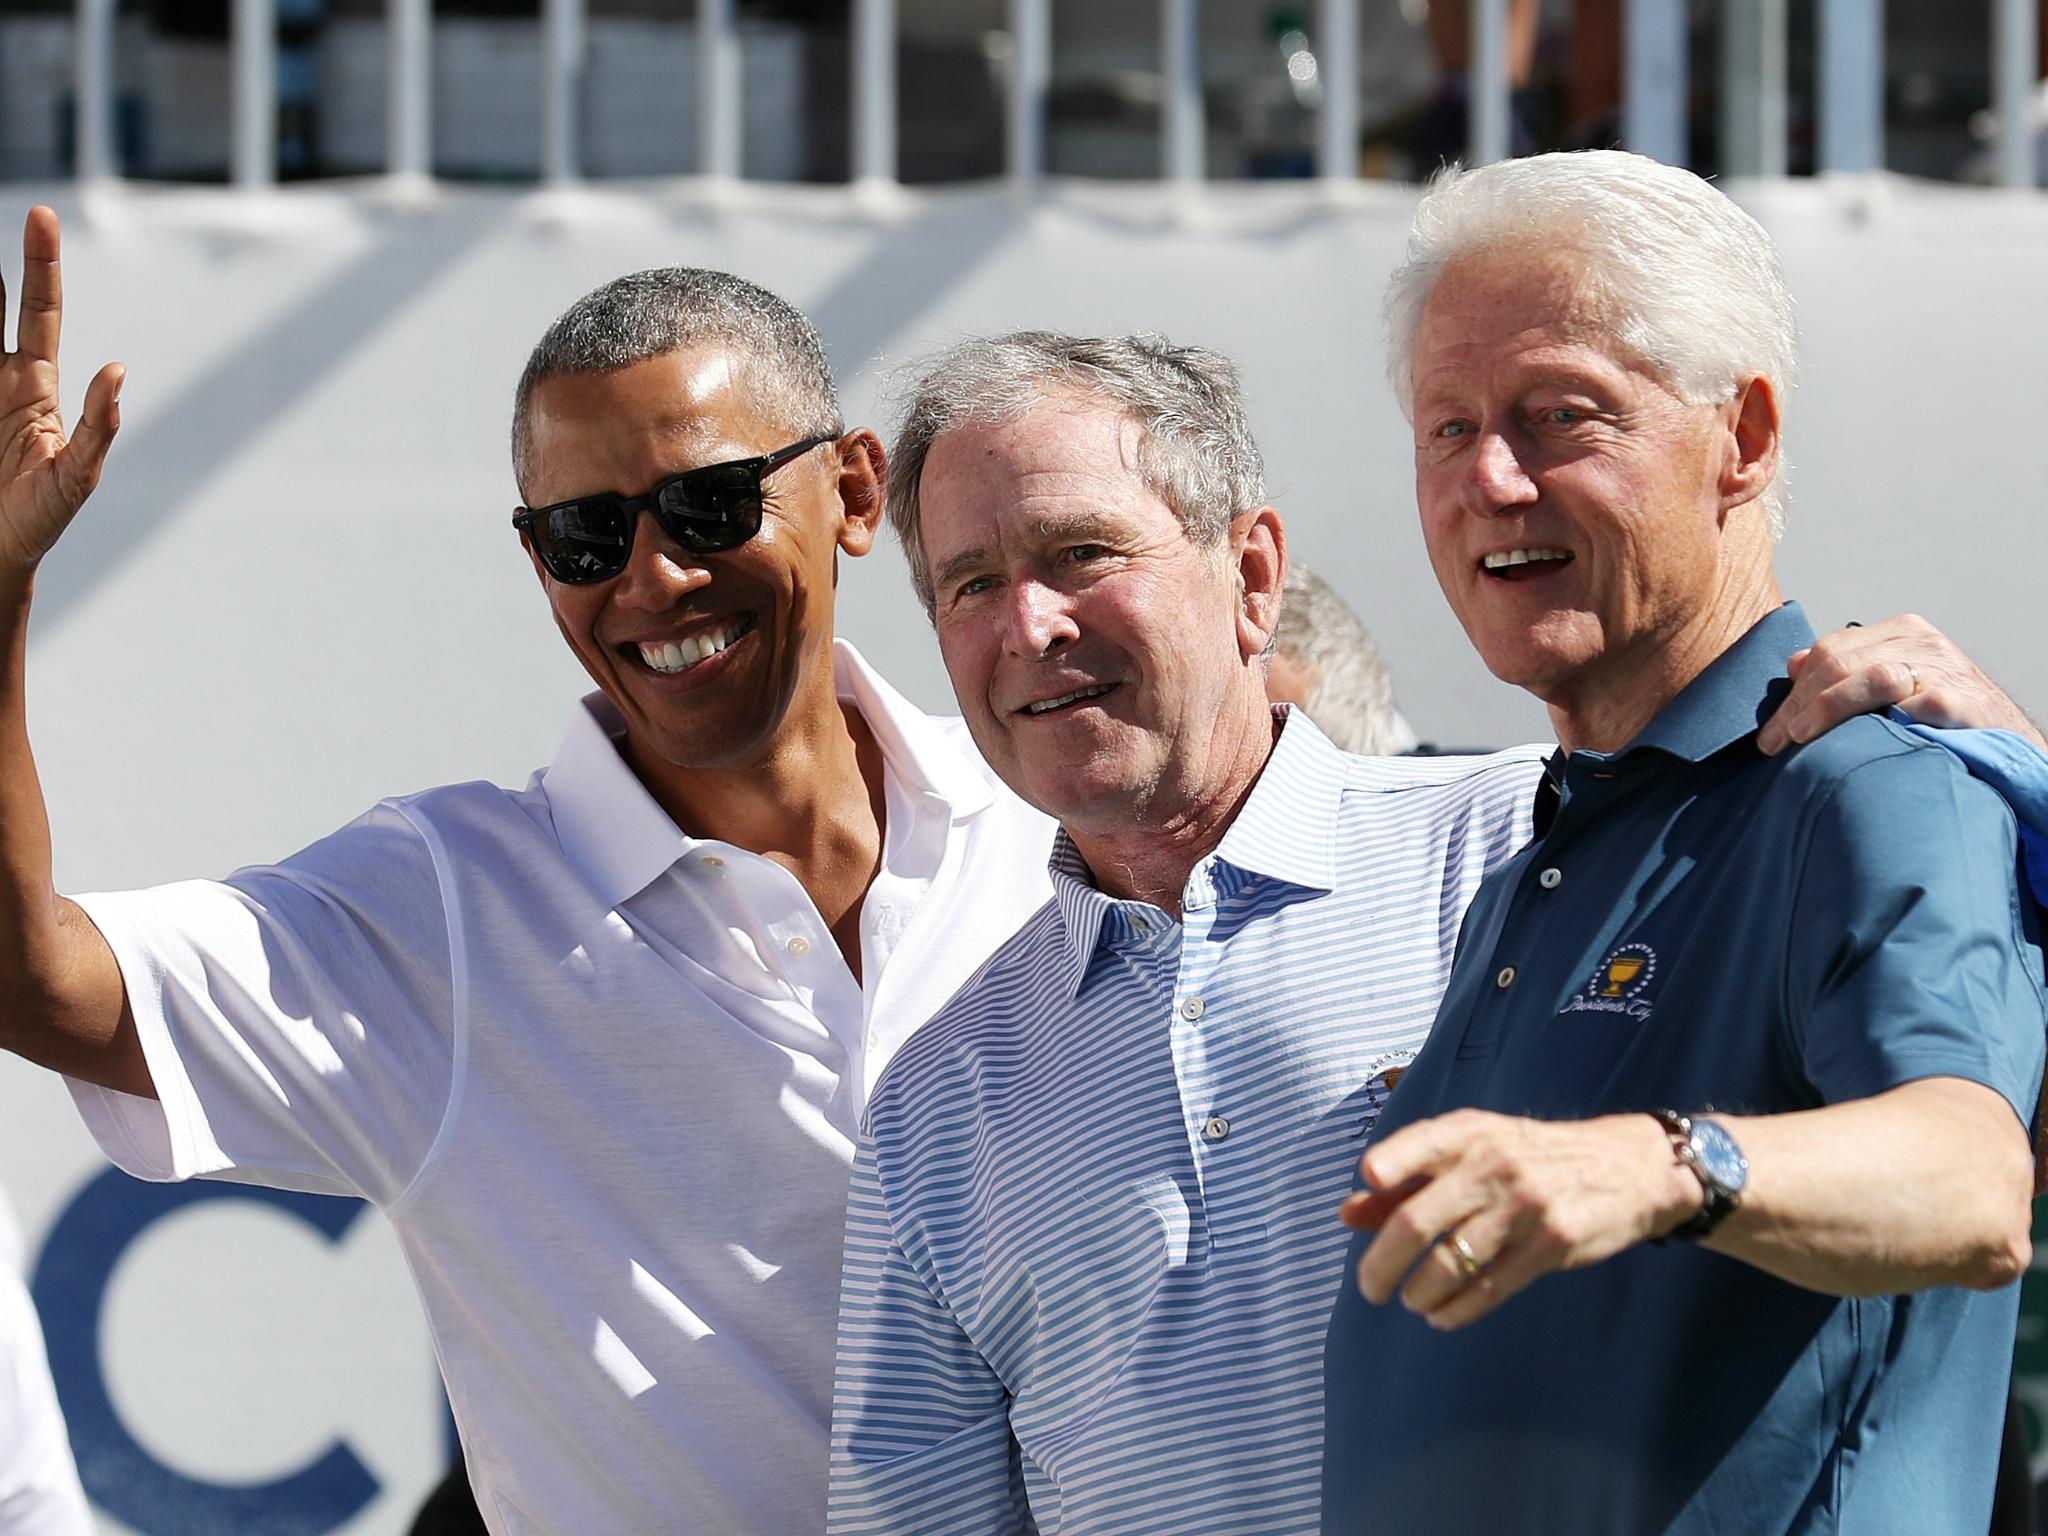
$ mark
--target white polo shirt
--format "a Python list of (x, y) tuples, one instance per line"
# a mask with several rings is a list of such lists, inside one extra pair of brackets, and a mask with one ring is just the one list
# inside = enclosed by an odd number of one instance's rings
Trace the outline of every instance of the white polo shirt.
[(0, 1194), (0, 1536), (90, 1536), (95, 1528), (79, 1479), (53, 1385), (40, 1326), (23, 1278), (23, 1254), (20, 1232), (5, 1196)]
[(864, 987), (856, 984), (806, 891), (782, 866), (728, 844), (683, 836), (616, 753), (617, 718), (598, 695), (587, 699), (552, 765), (520, 792), (468, 783), (389, 802), (280, 865), (140, 892), (80, 898), (119, 959), (159, 1102), (72, 1084), (87, 1124), (114, 1162), (145, 1179), (212, 1175), (371, 1199), (391, 1217), (420, 1290), (486, 1522), (498, 1533), (800, 1533), (822, 1529), (842, 1227), (849, 1165), (865, 1092), (887, 1058), (1047, 896), (1051, 822), (1012, 797), (977, 757), (960, 722), (926, 718), (839, 644), (837, 686), (868, 723), (885, 757), (886, 846), (860, 918)]

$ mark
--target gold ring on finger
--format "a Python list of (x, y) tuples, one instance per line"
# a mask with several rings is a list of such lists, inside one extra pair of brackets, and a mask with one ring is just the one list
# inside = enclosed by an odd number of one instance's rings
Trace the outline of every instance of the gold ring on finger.
[(1461, 1234), (1453, 1233), (1447, 1239), (1447, 1244), (1456, 1258), (1464, 1274), (1469, 1278), (1477, 1276), (1483, 1266), (1470, 1244)]

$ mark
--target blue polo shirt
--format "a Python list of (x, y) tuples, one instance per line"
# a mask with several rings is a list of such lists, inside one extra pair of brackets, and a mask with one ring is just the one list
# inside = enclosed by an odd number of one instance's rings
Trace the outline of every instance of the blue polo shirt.
[[(1950, 755), (1888, 720), (1869, 716), (1775, 759), (1757, 753), (1752, 734), (1782, 694), (1782, 658), (1814, 638), (1796, 604), (1766, 616), (1616, 754), (1580, 751), (1554, 763), (1539, 798), (1536, 842), (1487, 880), (1467, 915), (1452, 976), (1431, 1039), (1387, 1105), (1377, 1135), (1464, 1106), (1561, 1121), (1662, 1106), (1743, 1114), (1795, 1111), (1869, 1096), (1925, 1076), (1957, 1076), (1993, 1087), (2031, 1124), (2048, 1033), (2033, 905), (2021, 900), (2014, 817)], [(1641, 1245), (1590, 1269), (1545, 1277), (1474, 1326), (1440, 1335), (1398, 1305), (1366, 1304), (1351, 1281), (1363, 1237), (1347, 1263), (1328, 1346), (1324, 1526), (1329, 1533), (1813, 1533), (1916, 1536), (1986, 1528), (2012, 1353), (2018, 1288), (1840, 1299), (1800, 1289), (1695, 1244)]]

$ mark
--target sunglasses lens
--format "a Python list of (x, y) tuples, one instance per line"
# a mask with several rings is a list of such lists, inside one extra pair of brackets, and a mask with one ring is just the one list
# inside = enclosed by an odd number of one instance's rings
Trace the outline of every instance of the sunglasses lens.
[(751, 539), (759, 530), (762, 511), (761, 477), (751, 465), (711, 466), (664, 484), (658, 492), (658, 511), (665, 530), (680, 545), (695, 552), (718, 552), (735, 548)]
[(602, 498), (555, 507), (529, 525), (528, 533), (544, 566), (555, 580), (576, 585), (608, 579), (623, 570), (629, 555), (632, 525), (616, 500)]

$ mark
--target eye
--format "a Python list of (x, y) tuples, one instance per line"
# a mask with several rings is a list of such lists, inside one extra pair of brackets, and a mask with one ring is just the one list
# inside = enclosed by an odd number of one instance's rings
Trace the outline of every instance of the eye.
[(1068, 547), (1064, 555), (1072, 563), (1084, 563), (1101, 558), (1108, 553), (1106, 546), (1090, 543), (1083, 543)]
[(1586, 419), (1586, 413), (1575, 408), (1561, 406), (1550, 408), (1544, 412), (1544, 419), (1553, 424), (1574, 424)]
[(1439, 439), (1447, 439), (1460, 438), (1468, 435), (1475, 429), (1472, 422), (1461, 418), (1448, 420), (1438, 424), (1432, 431), (1432, 436)]
[(956, 597), (963, 598), (978, 595), (991, 589), (995, 583), (992, 577), (980, 576), (965, 580), (957, 590)]

